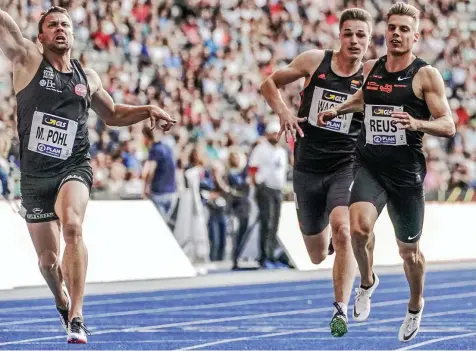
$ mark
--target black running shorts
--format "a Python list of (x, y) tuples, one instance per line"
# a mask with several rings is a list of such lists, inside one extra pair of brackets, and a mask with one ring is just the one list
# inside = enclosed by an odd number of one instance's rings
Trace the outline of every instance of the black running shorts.
[(329, 223), (329, 215), (334, 208), (340, 206), (348, 206), (350, 193), (350, 189), (353, 179), (352, 165), (347, 165), (334, 172), (324, 173), (318, 173), (304, 172), (293, 170), (293, 184), (296, 208), (300, 227), (302, 234), (307, 235), (313, 235), (318, 234), (324, 230)]
[(92, 169), (88, 162), (82, 164), (66, 171), (60, 172), (55, 177), (46, 178), (27, 176), (21, 176), (21, 189), (22, 205), (20, 213), (25, 219), (27, 223), (36, 223), (52, 221), (58, 219), (54, 209), (57, 196), (62, 185), (70, 181), (79, 181), (83, 183), (91, 190), (93, 178)]
[(387, 203), (388, 213), (394, 227), (395, 233), (398, 240), (405, 243), (415, 243), (420, 239), (422, 231), (424, 218), (425, 200), (424, 190), (423, 186), (406, 188), (402, 187), (397, 187), (393, 185), (383, 177), (361, 164), (356, 165), (356, 172), (354, 182), (351, 191), (350, 204), (358, 202), (365, 202), (372, 203), (376, 208), (379, 215)]

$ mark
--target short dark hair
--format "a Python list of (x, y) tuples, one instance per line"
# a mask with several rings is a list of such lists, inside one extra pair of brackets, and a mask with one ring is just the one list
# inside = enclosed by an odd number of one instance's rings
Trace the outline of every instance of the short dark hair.
[(402, 2), (398, 2), (391, 7), (387, 15), (387, 20), (389, 20), (392, 15), (408, 16), (413, 18), (415, 20), (416, 26), (418, 29), (419, 23), (420, 11), (415, 7), (406, 3)]
[(368, 11), (358, 8), (349, 8), (344, 11), (341, 15), (339, 22), (339, 30), (341, 30), (343, 26), (344, 22), (345, 22), (349, 20), (354, 20), (366, 22), (368, 25), (371, 32), (372, 30), (372, 24), (373, 22), (372, 17)]
[(38, 27), (38, 32), (39, 34), (43, 33), (43, 26), (46, 16), (47, 16), (52, 13), (61, 13), (67, 16), (72, 23), (72, 20), (69, 14), (66, 9), (63, 8), (58, 6), (52, 6), (47, 10), (41, 13), (40, 22), (39, 20)]

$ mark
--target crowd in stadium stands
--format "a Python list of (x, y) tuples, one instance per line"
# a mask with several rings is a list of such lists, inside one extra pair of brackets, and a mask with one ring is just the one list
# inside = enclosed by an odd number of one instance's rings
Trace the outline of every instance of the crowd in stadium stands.
[[(117, 103), (138, 104), (158, 104), (180, 122), (169, 134), (154, 137), (171, 148), (175, 163), (176, 182), (169, 191), (180, 192), (186, 185), (183, 176), (184, 169), (199, 164), (206, 172), (209, 191), (216, 195), (246, 180), (246, 165), (250, 150), (261, 140), (268, 121), (275, 119), (259, 92), (259, 84), (273, 71), (289, 62), (302, 51), (313, 48), (336, 48), (339, 12), (348, 7), (366, 8), (375, 18), (372, 42), (366, 60), (385, 54), (385, 13), (393, 2), (388, 0), (338, 0), (326, 1), (304, 0), (85, 0), (6, 0), (6, 10), (20, 26), (25, 37), (35, 40), (40, 12), (53, 4), (68, 8), (74, 25), (75, 41), (73, 56), (99, 73), (105, 88)], [(450, 141), (428, 136), (424, 138), (424, 150), (428, 158), (428, 171), (425, 181), (428, 200), (476, 200), (472, 189), (476, 188), (476, 5), (473, 1), (439, 0), (409, 1), (421, 10), (420, 39), (416, 46), (415, 53), (440, 70), (447, 87), (447, 94), (457, 127), (457, 135)], [(141, 198), (144, 194), (142, 167), (149, 153), (141, 124), (126, 128), (108, 128), (91, 112), (89, 122), (89, 131), (94, 179), (93, 198)], [(10, 191), (18, 197), (18, 140), (16, 134), (16, 103), (12, 88), (10, 63), (0, 57), (0, 184), (10, 183)], [(283, 94), (286, 103), (297, 111), (303, 81), (287, 86)], [(285, 196), (290, 200), (292, 192), (289, 173)], [(283, 143), (289, 152), (289, 163), (293, 163), (292, 144)]]

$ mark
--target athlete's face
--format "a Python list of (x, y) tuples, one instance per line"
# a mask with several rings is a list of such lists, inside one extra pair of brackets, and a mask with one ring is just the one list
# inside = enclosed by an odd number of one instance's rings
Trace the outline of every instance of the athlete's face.
[(340, 41), (341, 50), (347, 57), (361, 60), (365, 54), (367, 50), (370, 43), (371, 28), (367, 22), (356, 20), (348, 20), (343, 23), (339, 36)]
[(54, 12), (46, 16), (43, 26), (43, 33), (38, 34), (38, 37), (44, 48), (55, 52), (59, 54), (62, 54), (70, 50), (73, 45), (74, 41), (71, 21), (64, 13)]
[(400, 56), (412, 51), (413, 45), (419, 38), (419, 34), (417, 30), (417, 22), (413, 17), (404, 15), (392, 15), (388, 20), (386, 32), (386, 44), (388, 49), (388, 53), (396, 56)]

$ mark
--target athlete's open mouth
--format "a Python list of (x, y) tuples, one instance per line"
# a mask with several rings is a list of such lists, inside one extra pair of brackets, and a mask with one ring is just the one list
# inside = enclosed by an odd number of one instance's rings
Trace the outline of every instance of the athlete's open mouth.
[(350, 47), (349, 50), (350, 52), (355, 53), (359, 53), (360, 51), (360, 49), (356, 47)]
[(62, 35), (59, 35), (55, 37), (56, 42), (57, 41), (62, 42), (66, 41), (66, 37)]
[(392, 39), (391, 42), (393, 44), (400, 44), (401, 42), (401, 41), (396, 39)]

